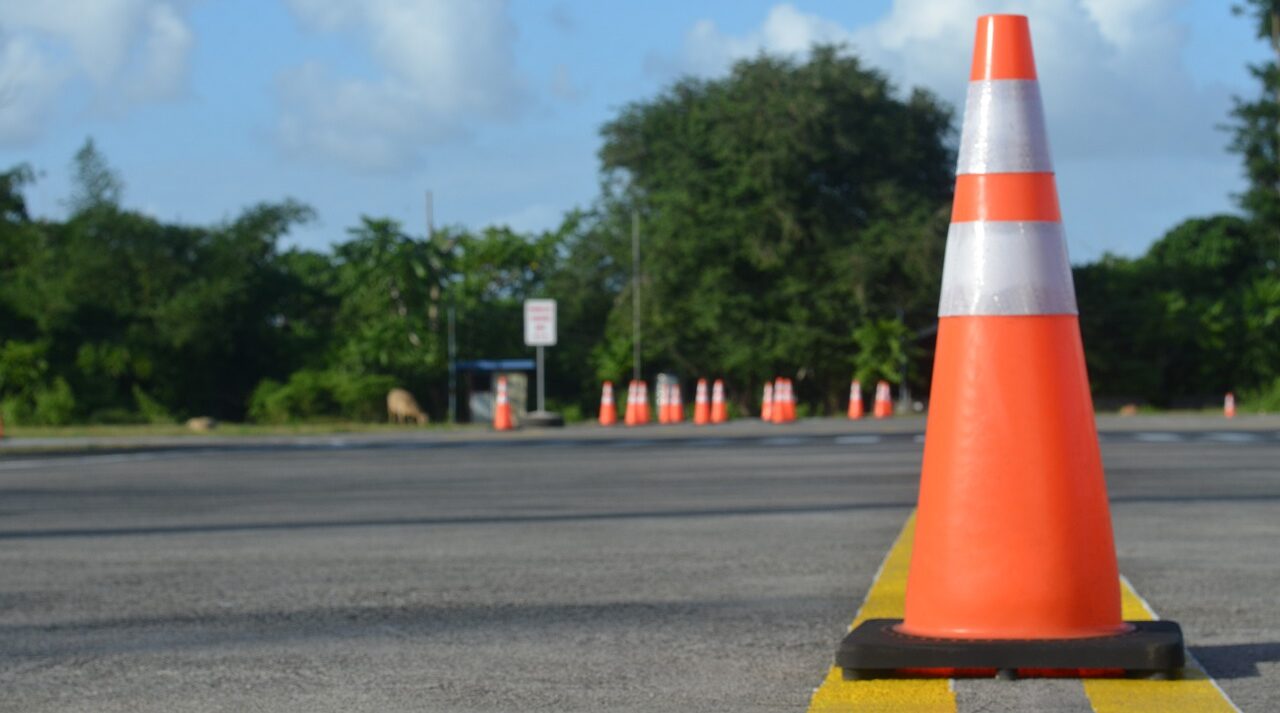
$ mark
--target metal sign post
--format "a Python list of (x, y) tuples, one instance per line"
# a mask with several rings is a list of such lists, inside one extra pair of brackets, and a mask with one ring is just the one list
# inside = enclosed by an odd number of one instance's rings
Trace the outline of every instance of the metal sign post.
[(557, 338), (557, 305), (554, 299), (529, 299), (524, 302), (524, 340), (526, 345), (536, 347), (537, 363), (537, 413), (545, 413), (545, 392), (544, 347), (556, 345)]

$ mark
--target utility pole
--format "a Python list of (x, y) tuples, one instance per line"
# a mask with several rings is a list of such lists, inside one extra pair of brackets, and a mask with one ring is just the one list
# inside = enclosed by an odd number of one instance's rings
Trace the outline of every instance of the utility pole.
[(448, 361), (448, 420), (452, 425), (457, 421), (456, 365), (455, 311), (452, 304), (447, 308), (447, 317), (448, 341), (447, 345)]
[(641, 377), (641, 292), (640, 282), (641, 276), (640, 263), (639, 218), (637, 210), (632, 210), (632, 247), (633, 269), (633, 379), (639, 381)]
[(425, 211), (427, 234), (428, 241), (433, 240), (434, 236), (433, 201), (433, 193), (430, 189), (425, 192)]
[[(899, 392), (899, 410), (910, 414), (912, 407), (912, 398), (908, 382), (909, 364), (908, 350), (912, 342), (909, 330), (903, 333), (901, 345), (901, 386)], [(905, 314), (902, 307), (898, 307), (896, 311), (899, 323), (906, 327)]]

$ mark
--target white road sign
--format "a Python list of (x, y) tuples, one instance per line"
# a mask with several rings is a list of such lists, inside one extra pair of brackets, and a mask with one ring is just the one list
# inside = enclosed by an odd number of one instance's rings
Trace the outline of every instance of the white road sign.
[(556, 320), (557, 308), (556, 301), (552, 299), (529, 299), (524, 302), (524, 341), (527, 346), (555, 346), (557, 339), (557, 325)]

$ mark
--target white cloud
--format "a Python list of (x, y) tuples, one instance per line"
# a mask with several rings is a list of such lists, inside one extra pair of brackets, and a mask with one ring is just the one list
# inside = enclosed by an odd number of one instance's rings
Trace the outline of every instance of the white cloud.
[(41, 51), (28, 38), (0, 35), (0, 143), (22, 143), (34, 139), (39, 133), (43, 119), (51, 109), (57, 95), (56, 89), (63, 81), (62, 73), (52, 67)]
[(177, 3), (169, 0), (43, 0), (39, 2), (11, 2), (0, 4), (0, 142), (17, 142), (36, 138), (60, 97), (77, 78), (86, 79), (92, 91), (91, 104), (99, 110), (122, 111), (137, 102), (163, 100), (179, 95), (184, 87), (188, 55), (194, 40)]
[(652, 56), (648, 62), (651, 68), (663, 73), (684, 72), (702, 75), (712, 75), (725, 71), (735, 61), (749, 57), (763, 51), (776, 54), (800, 54), (816, 43), (839, 43), (849, 41), (853, 35), (838, 24), (815, 15), (803, 13), (788, 2), (772, 7), (759, 29), (742, 36), (724, 35), (712, 20), (699, 20), (685, 36), (680, 56), (674, 60)]
[(464, 132), (469, 120), (509, 118), (520, 110), (526, 91), (515, 69), (513, 46), (516, 33), (504, 0), (286, 0), (304, 26), (326, 33), (350, 32), (367, 50), (383, 75), (375, 79), (335, 77), (329, 68), (313, 64), (285, 72), (280, 78), (281, 116), (277, 133), (285, 149), (304, 156), (317, 154), (365, 169), (396, 169), (414, 165), (425, 145)]
[(699, 21), (687, 32), (679, 58), (658, 65), (706, 76), (722, 72), (734, 61), (763, 51), (799, 55), (815, 42), (845, 43), (901, 86), (926, 86), (957, 106), (962, 106), (977, 16), (994, 12), (1015, 12), (1031, 16), (1033, 40), (1055, 155), (1061, 158), (1154, 155), (1220, 155), (1226, 138), (1213, 128), (1225, 118), (1231, 102), (1226, 88), (1196, 86), (1180, 59), (1188, 31), (1176, 17), (1183, 0), (895, 0), (887, 15), (870, 25), (852, 29), (784, 3), (773, 7), (758, 29), (742, 35), (726, 35), (708, 20)]

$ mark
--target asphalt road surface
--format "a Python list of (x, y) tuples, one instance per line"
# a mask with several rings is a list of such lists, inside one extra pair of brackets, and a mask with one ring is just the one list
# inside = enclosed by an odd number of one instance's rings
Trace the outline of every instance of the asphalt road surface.
[[(611, 436), (319, 444), (0, 459), (0, 711), (802, 711), (914, 502), (921, 447), (910, 426), (887, 431), (821, 422), (783, 427), (745, 425), (669, 440), (672, 429), (649, 429)], [(1274, 711), (1280, 702), (1280, 434), (1271, 429), (1186, 431), (1186, 421), (1103, 435), (1121, 570), (1162, 616), (1181, 622), (1193, 653), (1243, 711)], [(1089, 710), (1081, 690), (1061, 681), (958, 681), (960, 710)]]

